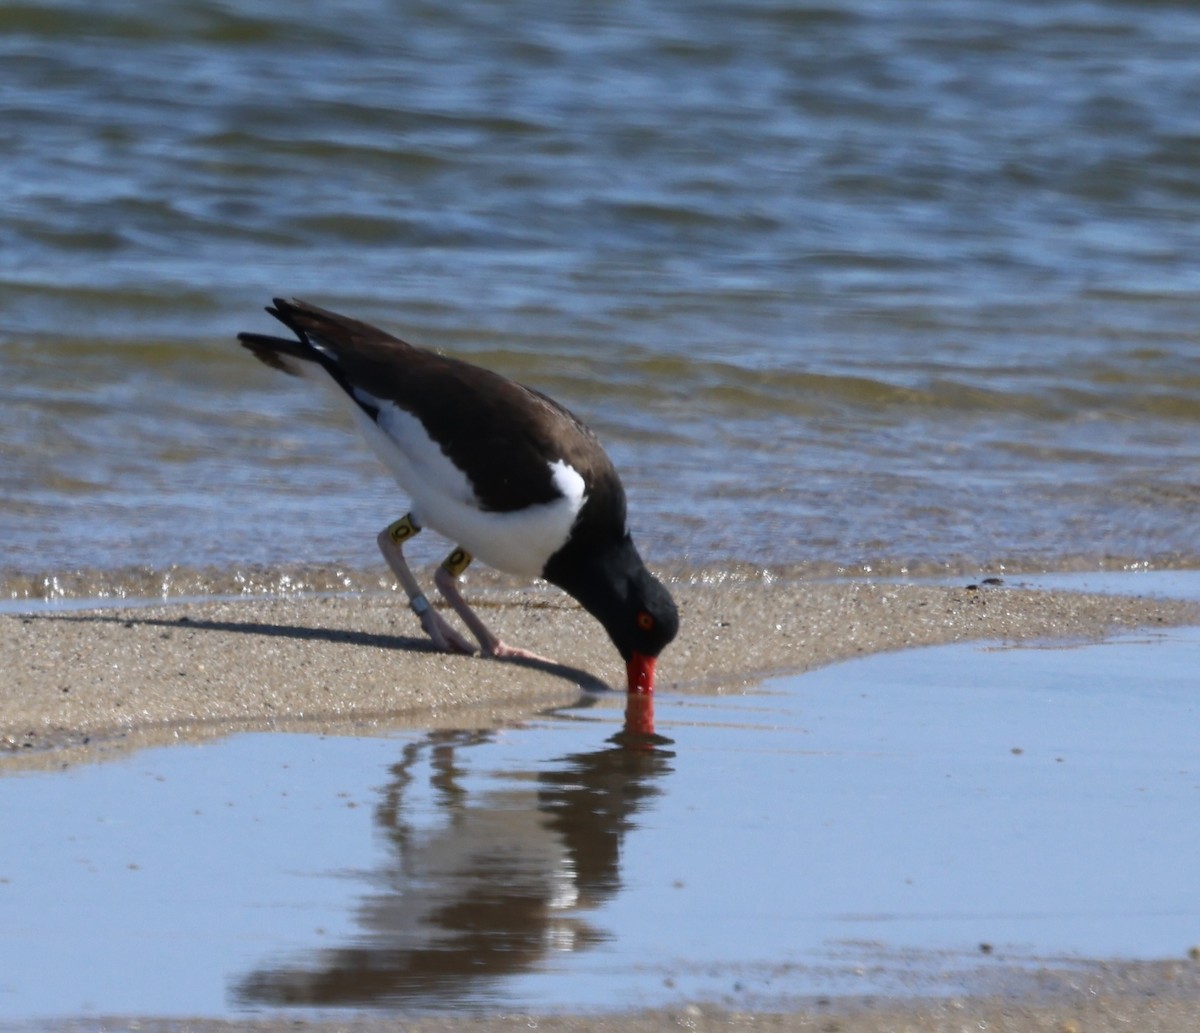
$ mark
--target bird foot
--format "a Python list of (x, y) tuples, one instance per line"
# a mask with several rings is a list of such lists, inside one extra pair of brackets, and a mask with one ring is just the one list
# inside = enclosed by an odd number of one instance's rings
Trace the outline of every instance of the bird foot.
[(435, 648), (441, 652), (471, 655), (475, 653), (476, 647), (444, 620), (431, 606), (420, 616), (422, 627), (429, 636)]
[(516, 659), (525, 660), (548, 664), (556, 664), (554, 660), (521, 648), (508, 645), (500, 640), (496, 640), (489, 647), (485, 647), (483, 651), (485, 656), (489, 656), (496, 659)]

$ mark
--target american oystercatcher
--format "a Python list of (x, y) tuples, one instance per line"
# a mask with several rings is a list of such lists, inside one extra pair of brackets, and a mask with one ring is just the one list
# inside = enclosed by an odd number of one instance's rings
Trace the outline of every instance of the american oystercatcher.
[(293, 375), (311, 373), (329, 380), (349, 402), (369, 443), (411, 500), (411, 511), (378, 534), (379, 547), (409, 597), (411, 607), (438, 650), (471, 653), (475, 648), (431, 607), (403, 557), (402, 544), (426, 526), (457, 543), (435, 575), (435, 585), (477, 639), (484, 656), (544, 659), (498, 640), (458, 591), (457, 579), (474, 557), (504, 572), (545, 579), (566, 591), (602, 624), (627, 665), (629, 693), (652, 693), (656, 657), (678, 632), (678, 613), (669, 591), (646, 569), (627, 528), (625, 491), (614, 468), (595, 435), (570, 412), (546, 396), (478, 366), (407, 343), (368, 324), (301, 302), (278, 299), (266, 310), (296, 334), (295, 340), (254, 333), (239, 333), (238, 340), (265, 364)]

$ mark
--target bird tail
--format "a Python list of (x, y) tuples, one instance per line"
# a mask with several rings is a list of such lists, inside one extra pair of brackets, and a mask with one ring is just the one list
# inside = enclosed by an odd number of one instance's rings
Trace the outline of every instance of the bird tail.
[(266, 365), (293, 375), (301, 375), (312, 370), (312, 363), (322, 366), (341, 383), (337, 370), (339, 363), (338, 355), (344, 344), (360, 339), (386, 341), (390, 346), (407, 349), (407, 344), (371, 326), (297, 299), (291, 301), (276, 297), (266, 311), (281, 322), (296, 335), (297, 340), (293, 341), (262, 334), (246, 332), (238, 334), (238, 340)]
[(290, 340), (263, 334), (244, 332), (238, 334), (238, 341), (267, 366), (294, 376), (303, 376), (309, 364), (321, 362), (317, 352), (304, 340)]
[(333, 313), (298, 300), (292, 301), (276, 297), (266, 311), (281, 322), (297, 336), (295, 341), (269, 335), (249, 332), (239, 333), (238, 340), (266, 365), (294, 376), (300, 376), (312, 372), (312, 363), (330, 369), (330, 358), (320, 333), (323, 324), (353, 323)]

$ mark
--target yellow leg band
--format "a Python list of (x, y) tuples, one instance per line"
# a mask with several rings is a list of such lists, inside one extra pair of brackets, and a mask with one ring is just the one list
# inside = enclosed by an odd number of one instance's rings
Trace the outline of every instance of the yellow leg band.
[(413, 518), (411, 514), (407, 514), (387, 527), (387, 532), (391, 540), (398, 545), (410, 539), (420, 532), (421, 528)]
[(445, 560), (442, 565), (445, 570), (454, 577), (458, 577), (469, 565), (472, 561), (473, 557), (469, 552), (461, 547), (457, 547)]

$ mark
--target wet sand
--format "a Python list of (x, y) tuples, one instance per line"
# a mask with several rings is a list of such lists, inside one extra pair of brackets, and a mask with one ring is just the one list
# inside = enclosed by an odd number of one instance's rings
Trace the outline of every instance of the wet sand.
[(1038, 977), (1039, 988), (1022, 996), (944, 997), (913, 1000), (866, 998), (844, 1001), (818, 997), (790, 1010), (743, 1011), (689, 1003), (675, 1008), (599, 1015), (519, 1014), (492, 1016), (422, 1016), (398, 1021), (393, 1017), (360, 1015), (326, 1023), (285, 1018), (256, 1018), (230, 1022), (219, 1020), (83, 1020), (59, 1024), (60, 1031), (137, 1029), (142, 1033), (281, 1033), (285, 1030), (309, 1030), (319, 1033), (390, 1033), (400, 1027), (407, 1033), (466, 1033), (484, 1028), (493, 1033), (652, 1033), (674, 1030), (714, 1033), (749, 1029), (771, 1033), (1104, 1033), (1194, 1033), (1200, 1013), (1200, 967), (1194, 961), (1097, 966), (1086, 974), (1047, 970)]
[[(94, 760), (146, 745), (261, 728), (367, 733), (374, 729), (441, 726), (482, 727), (571, 701), (600, 681), (620, 685), (621, 665), (597, 624), (561, 596), (538, 588), (517, 590), (476, 583), (471, 593), (503, 638), (563, 661), (551, 666), (443, 656), (430, 651), (400, 597), (385, 595), (191, 602), (168, 605), (0, 616), (0, 772)], [(1131, 628), (1200, 623), (1200, 609), (1190, 602), (962, 584), (954, 587), (698, 577), (674, 585), (684, 621), (680, 638), (660, 661), (659, 692), (730, 693), (774, 673), (806, 670), (862, 654), (966, 640), (1090, 640)], [(787, 1010), (746, 1013), (699, 1005), (617, 1016), (537, 1016), (539, 1029), (604, 1031), (674, 1028), (876, 1031), (881, 1030), (1193, 1030), (1200, 1027), (1200, 967), (1188, 959), (1150, 964), (1099, 965), (1063, 973), (1052, 966), (989, 997), (808, 1001)], [(142, 1029), (298, 1028), (295, 1015), (249, 1022), (140, 1022)], [(405, 1021), (408, 1029), (435, 1031), (479, 1024), (476, 1016)], [(489, 1017), (489, 1029), (529, 1029), (533, 1017)], [(394, 1028), (394, 1017), (336, 1023), (337, 1028)]]

